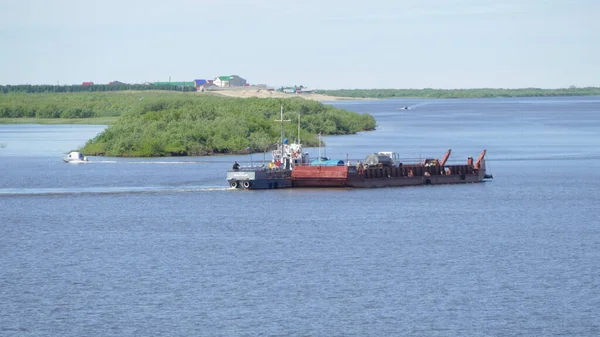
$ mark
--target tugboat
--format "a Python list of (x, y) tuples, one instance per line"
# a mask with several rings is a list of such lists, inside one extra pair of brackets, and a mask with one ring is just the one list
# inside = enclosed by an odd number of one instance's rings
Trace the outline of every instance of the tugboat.
[(245, 167), (241, 166), (232, 168), (227, 174), (227, 180), (231, 188), (256, 189), (267, 189), (288, 188), (292, 187), (292, 181), (291, 174), (296, 165), (304, 164), (308, 162), (308, 153), (302, 152), (302, 145), (297, 143), (290, 143), (285, 138), (282, 143), (278, 144), (277, 149), (272, 151), (273, 159), (269, 162), (267, 166), (253, 166)]
[[(253, 166), (245, 167), (234, 164), (231, 170), (227, 172), (227, 180), (231, 188), (255, 189), (267, 189), (288, 188), (292, 188), (292, 171), (297, 166), (309, 163), (309, 154), (304, 152), (300, 140), (300, 135), (298, 131), (298, 138), (296, 143), (290, 143), (288, 139), (283, 137), (283, 105), (280, 113), (281, 115), (281, 137), (276, 149), (272, 151), (272, 159), (267, 166)], [(298, 116), (298, 128), (300, 124)]]

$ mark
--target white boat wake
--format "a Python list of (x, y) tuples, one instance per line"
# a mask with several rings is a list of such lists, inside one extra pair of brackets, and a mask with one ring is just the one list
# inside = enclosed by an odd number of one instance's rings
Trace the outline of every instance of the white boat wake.
[(201, 164), (207, 164), (226, 163), (230, 163), (230, 161), (145, 161), (123, 160), (91, 160), (86, 163), (91, 164), (120, 164), (147, 165), (151, 164), (164, 165), (180, 165)]
[(0, 196), (29, 196), (68, 195), (108, 194), (141, 194), (164, 193), (183, 193), (204, 192), (223, 191), (231, 189), (227, 186), (193, 186), (171, 187), (149, 186), (138, 187), (128, 186), (121, 187), (115, 186), (110, 187), (86, 187), (64, 188), (4, 188), (0, 189)]

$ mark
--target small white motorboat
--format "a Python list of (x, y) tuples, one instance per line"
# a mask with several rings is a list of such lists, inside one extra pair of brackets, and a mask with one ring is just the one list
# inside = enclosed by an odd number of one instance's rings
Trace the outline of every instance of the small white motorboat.
[(81, 152), (70, 152), (68, 155), (62, 158), (65, 163), (71, 163), (75, 164), (82, 163), (86, 163), (88, 162), (88, 158), (84, 156)]

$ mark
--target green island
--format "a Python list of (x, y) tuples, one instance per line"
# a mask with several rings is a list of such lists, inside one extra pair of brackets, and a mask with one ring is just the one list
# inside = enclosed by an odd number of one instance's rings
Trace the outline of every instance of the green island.
[(518, 89), (496, 89), (492, 88), (470, 89), (433, 89), (429, 88), (421, 89), (351, 89), (329, 90), (318, 90), (322, 94), (337, 97), (366, 98), (466, 98), (496, 98), (519, 97), (535, 97), (558, 96), (596, 96), (600, 95), (600, 87), (583, 87), (581, 88), (572, 86), (568, 88), (556, 89), (524, 88)]
[[(296, 138), (298, 131), (298, 116), (300, 116), (300, 137), (304, 146), (318, 146), (318, 133), (325, 135), (353, 134), (360, 131), (375, 130), (376, 121), (371, 115), (354, 113), (317, 102), (300, 98), (231, 98), (212, 94), (160, 91), (116, 91), (112, 92), (27, 93), (12, 92), (0, 95), (0, 122), (14, 123), (22, 120), (31, 123), (43, 123), (56, 122), (64, 124), (85, 121), (89, 124), (109, 125), (103, 132), (87, 142), (81, 151), (87, 155), (125, 156), (132, 157), (183, 156), (230, 154), (268, 151), (279, 140), (282, 123), (288, 139)], [(284, 114), (284, 123), (278, 122), (282, 106)]]

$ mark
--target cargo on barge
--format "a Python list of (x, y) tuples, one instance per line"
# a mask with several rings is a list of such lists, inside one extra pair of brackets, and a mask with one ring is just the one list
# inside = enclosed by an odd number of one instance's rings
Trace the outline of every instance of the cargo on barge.
[(380, 153), (371, 155), (367, 157), (364, 164), (337, 166), (326, 166), (298, 165), (291, 171), (292, 187), (342, 187), (367, 188), (427, 185), (473, 183), (481, 182), (492, 177), (486, 174), (485, 155), (487, 150), (483, 150), (475, 162), (470, 156), (464, 165), (445, 165), (452, 150), (448, 150), (442, 160), (434, 159), (427, 159), (420, 163), (400, 163), (393, 160), (391, 156)]

